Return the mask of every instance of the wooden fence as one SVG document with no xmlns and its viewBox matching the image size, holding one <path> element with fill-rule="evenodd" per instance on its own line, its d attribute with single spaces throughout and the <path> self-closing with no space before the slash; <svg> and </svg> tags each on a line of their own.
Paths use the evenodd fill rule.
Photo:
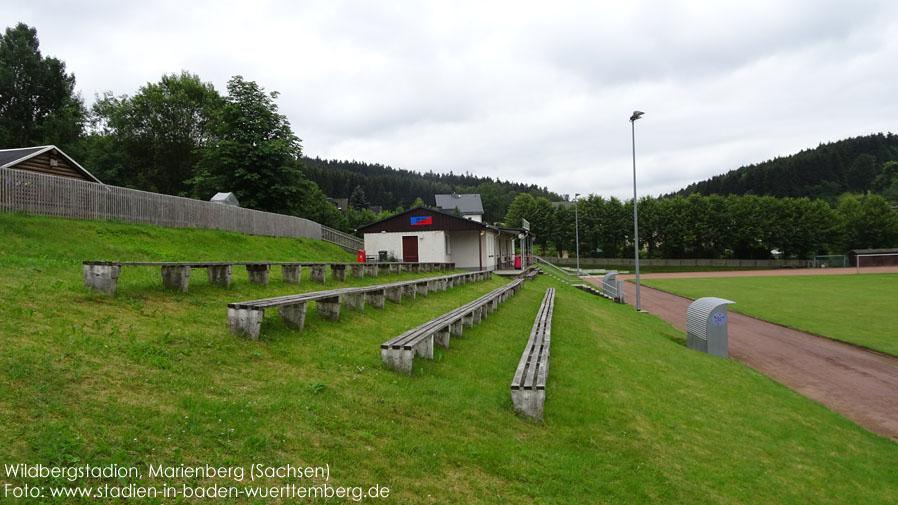
<svg viewBox="0 0 898 505">
<path fill-rule="evenodd" d="M 293 238 L 310 238 L 331 242 L 351 252 L 363 248 L 363 240 L 303 218 L 247 209 L 221 204 L 106 185 L 13 169 L 0 169 L 0 211 L 76 219 L 101 220 L 116 220 L 130 223 L 149 224 L 168 227 L 212 229 L 256 235 Z"/>
</svg>

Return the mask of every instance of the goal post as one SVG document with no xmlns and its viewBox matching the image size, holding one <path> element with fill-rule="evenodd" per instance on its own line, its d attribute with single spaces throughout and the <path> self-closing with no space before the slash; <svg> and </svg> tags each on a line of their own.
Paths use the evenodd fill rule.
<svg viewBox="0 0 898 505">
<path fill-rule="evenodd" d="M 841 254 L 843 255 L 816 255 L 814 259 L 814 268 L 837 268 L 850 266 L 847 255 Z"/>
<path fill-rule="evenodd" d="M 856 273 L 860 273 L 861 266 L 863 258 L 886 257 L 898 257 L 898 253 L 871 253 L 867 254 L 860 254 L 856 255 L 855 264 L 856 262 Z M 875 265 L 878 266 L 887 266 L 898 265 L 898 258 L 896 258 L 887 265 Z M 869 264 L 873 262 L 868 261 L 868 266 L 875 266 Z"/>
</svg>

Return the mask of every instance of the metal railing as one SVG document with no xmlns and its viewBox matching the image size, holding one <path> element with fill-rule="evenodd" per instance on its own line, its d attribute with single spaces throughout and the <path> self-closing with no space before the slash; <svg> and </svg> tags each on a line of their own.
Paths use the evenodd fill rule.
<svg viewBox="0 0 898 505">
<path fill-rule="evenodd" d="M 256 235 L 293 238 L 309 238 L 328 241 L 352 252 L 363 247 L 362 240 L 307 219 L 186 198 L 94 183 L 80 180 L 13 169 L 0 169 L 0 211 L 75 219 L 99 220 L 114 220 L 138 224 L 148 224 L 170 227 L 212 229 Z"/>
<path fill-rule="evenodd" d="M 580 279 L 576 276 L 572 275 L 562 268 L 550 262 L 539 256 L 533 255 L 538 265 L 548 274 L 560 279 L 561 281 L 569 284 L 574 283 L 579 283 Z"/>
</svg>

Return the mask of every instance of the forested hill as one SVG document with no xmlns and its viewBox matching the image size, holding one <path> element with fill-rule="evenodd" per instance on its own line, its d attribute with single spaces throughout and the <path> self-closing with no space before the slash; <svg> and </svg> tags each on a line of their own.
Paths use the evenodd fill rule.
<svg viewBox="0 0 898 505">
<path fill-rule="evenodd" d="M 326 195 L 333 198 L 350 198 L 358 186 L 363 190 L 369 203 L 392 210 L 398 207 L 408 208 L 419 197 L 428 205 L 435 205 L 434 194 L 480 193 L 485 212 L 484 221 L 491 222 L 502 220 L 509 205 L 519 193 L 528 193 L 535 197 L 541 196 L 553 201 L 563 200 L 561 196 L 543 187 L 479 177 L 468 174 L 454 174 L 420 173 L 386 166 L 355 161 L 324 160 L 317 158 L 303 158 L 304 172 L 308 179 L 315 182 Z"/>
<path fill-rule="evenodd" d="M 820 145 L 815 148 L 802 151 L 796 154 L 742 167 L 704 181 L 695 183 L 676 193 L 680 195 L 695 193 L 706 195 L 752 194 L 779 197 L 804 197 L 819 198 L 832 202 L 843 192 L 862 193 L 869 191 L 881 194 L 890 200 L 898 200 L 898 134 L 879 134 L 857 137 Z"/>
</svg>

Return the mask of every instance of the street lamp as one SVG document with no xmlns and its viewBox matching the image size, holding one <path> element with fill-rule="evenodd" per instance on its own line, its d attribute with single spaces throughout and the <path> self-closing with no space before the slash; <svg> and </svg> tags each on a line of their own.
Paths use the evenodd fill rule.
<svg viewBox="0 0 898 505">
<path fill-rule="evenodd" d="M 635 147 L 635 121 L 641 118 L 645 113 L 641 111 L 634 111 L 630 118 L 632 138 L 633 179 L 633 190 L 634 194 L 633 201 L 634 225 L 634 242 L 635 264 L 636 294 L 636 309 L 638 313 L 641 309 L 640 300 L 640 281 L 639 258 L 638 229 L 637 197 L 636 186 L 636 170 Z"/>
<path fill-rule="evenodd" d="M 581 273 L 580 268 L 579 245 L 578 219 L 578 201 L 579 193 L 575 193 L 575 231 L 576 245 L 577 267 L 577 275 L 579 279 Z"/>
</svg>

